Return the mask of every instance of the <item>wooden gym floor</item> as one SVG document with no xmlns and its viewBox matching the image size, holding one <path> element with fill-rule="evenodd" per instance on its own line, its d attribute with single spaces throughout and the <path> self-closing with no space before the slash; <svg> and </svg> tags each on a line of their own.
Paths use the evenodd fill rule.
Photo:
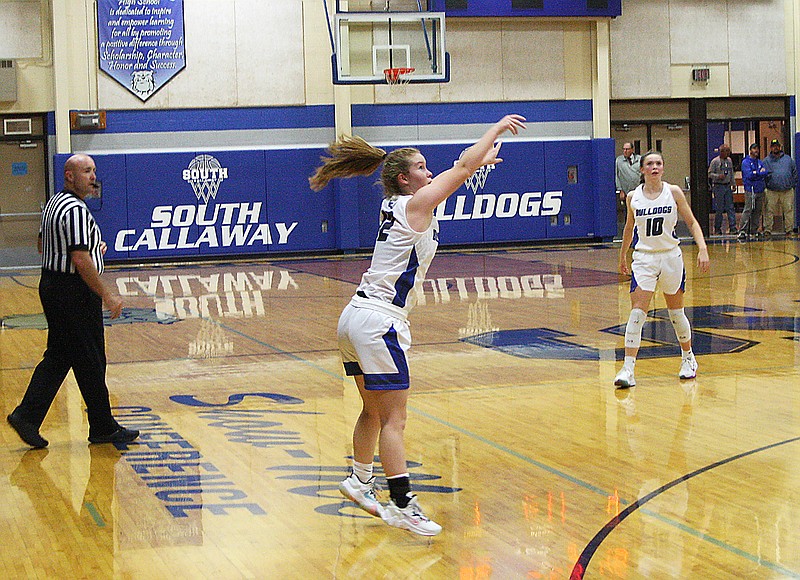
<svg viewBox="0 0 800 580">
<path fill-rule="evenodd" d="M 142 439 L 127 448 L 87 445 L 87 423 L 75 381 L 70 374 L 43 426 L 49 449 L 28 450 L 4 421 L 0 426 L 0 578 L 459 578 L 800 578 L 800 269 L 800 243 L 789 240 L 743 243 L 718 240 L 711 244 L 712 272 L 703 275 L 694 269 L 695 247 L 687 243 L 687 312 L 693 324 L 700 373 L 695 381 L 678 380 L 678 347 L 661 296 L 652 306 L 636 374 L 638 386 L 626 392 L 613 389 L 629 307 L 628 282 L 616 275 L 616 244 L 438 254 L 425 285 L 425 301 L 412 313 L 411 392 L 406 438 L 412 483 L 429 515 L 445 528 L 432 540 L 391 528 L 342 500 L 336 486 L 346 473 L 359 402 L 354 384 L 343 376 L 334 340 L 337 318 L 368 263 L 366 257 L 110 269 L 103 277 L 125 297 L 124 319 L 107 327 L 108 383 L 120 422 L 142 430 Z M 0 275 L 0 411 L 6 416 L 20 400 L 46 343 L 34 269 Z"/>
</svg>

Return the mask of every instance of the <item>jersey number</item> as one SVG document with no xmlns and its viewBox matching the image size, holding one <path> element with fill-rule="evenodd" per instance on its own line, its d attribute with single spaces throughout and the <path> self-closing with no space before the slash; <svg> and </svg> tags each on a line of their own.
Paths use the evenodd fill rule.
<svg viewBox="0 0 800 580">
<path fill-rule="evenodd" d="M 659 236 L 663 233 L 664 217 L 655 217 L 653 218 L 648 218 L 646 224 L 646 234 L 648 237 L 655 236 Z"/>
<path fill-rule="evenodd" d="M 377 241 L 386 241 L 388 237 L 390 229 L 395 222 L 395 219 L 392 212 L 381 212 L 382 223 L 379 229 L 377 237 Z"/>
</svg>

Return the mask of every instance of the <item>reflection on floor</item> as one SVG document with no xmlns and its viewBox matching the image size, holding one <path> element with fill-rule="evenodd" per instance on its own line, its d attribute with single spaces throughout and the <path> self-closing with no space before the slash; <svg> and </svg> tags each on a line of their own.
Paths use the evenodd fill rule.
<svg viewBox="0 0 800 580">
<path fill-rule="evenodd" d="M 693 328 L 699 371 L 695 381 L 679 380 L 679 349 L 661 296 L 651 304 L 636 371 L 637 387 L 618 391 L 612 385 L 622 354 L 624 327 L 629 311 L 629 281 L 616 274 L 618 245 L 558 246 L 497 251 L 441 252 L 435 259 L 410 322 L 414 347 L 408 352 L 412 379 L 405 436 L 410 478 L 424 508 L 445 530 L 432 540 L 393 529 L 343 499 L 336 488 L 349 469 L 352 429 L 361 408 L 354 383 L 343 374 L 337 348 L 336 322 L 369 261 L 360 257 L 154 267 L 111 267 L 102 277 L 124 298 L 124 316 L 107 324 L 108 383 L 116 413 L 123 424 L 143 430 L 140 442 L 119 448 L 88 445 L 84 406 L 70 374 L 41 428 L 50 448 L 29 452 L 5 422 L 0 428 L 0 502 L 4 507 L 0 569 L 4 577 L 239 577 L 346 578 L 689 578 L 800 577 L 800 472 L 796 467 L 800 438 L 800 242 L 785 239 L 744 243 L 722 238 L 710 243 L 711 273 L 697 272 L 695 246 L 683 242 L 687 274 L 686 311 Z M 0 271 L 0 410 L 7 415 L 19 401 L 46 344 L 35 270 Z M 376 459 L 377 482 L 387 487 Z"/>
</svg>

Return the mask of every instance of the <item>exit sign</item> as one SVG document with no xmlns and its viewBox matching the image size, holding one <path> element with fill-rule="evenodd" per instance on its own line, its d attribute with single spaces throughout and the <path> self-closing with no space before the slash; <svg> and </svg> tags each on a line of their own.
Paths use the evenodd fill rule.
<svg viewBox="0 0 800 580">
<path fill-rule="evenodd" d="M 692 70 L 692 81 L 700 83 L 707 83 L 710 78 L 710 68 L 696 68 Z"/>
</svg>

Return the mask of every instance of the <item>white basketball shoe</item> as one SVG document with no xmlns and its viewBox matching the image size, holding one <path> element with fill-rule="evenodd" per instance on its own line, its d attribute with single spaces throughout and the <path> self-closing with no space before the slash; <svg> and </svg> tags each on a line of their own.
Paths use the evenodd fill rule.
<svg viewBox="0 0 800 580">
<path fill-rule="evenodd" d="M 408 505 L 404 508 L 400 508 L 390 499 L 387 505 L 383 508 L 382 519 L 389 525 L 410 531 L 423 536 L 433 536 L 441 533 L 442 527 L 428 518 L 423 512 L 414 495 Z"/>
<path fill-rule="evenodd" d="M 339 484 L 339 490 L 344 496 L 357 504 L 360 508 L 374 516 L 378 517 L 382 517 L 383 507 L 378 500 L 375 485 L 375 479 L 374 475 L 367 483 L 362 483 L 354 473 L 352 473 Z"/>
<path fill-rule="evenodd" d="M 696 377 L 698 366 L 697 362 L 693 354 L 688 355 L 690 356 L 683 358 L 680 368 L 679 373 L 679 379 L 692 379 Z"/>
<path fill-rule="evenodd" d="M 626 365 L 623 366 L 616 376 L 614 381 L 614 385 L 620 388 L 627 388 L 632 387 L 636 385 L 633 368 Z"/>
</svg>

